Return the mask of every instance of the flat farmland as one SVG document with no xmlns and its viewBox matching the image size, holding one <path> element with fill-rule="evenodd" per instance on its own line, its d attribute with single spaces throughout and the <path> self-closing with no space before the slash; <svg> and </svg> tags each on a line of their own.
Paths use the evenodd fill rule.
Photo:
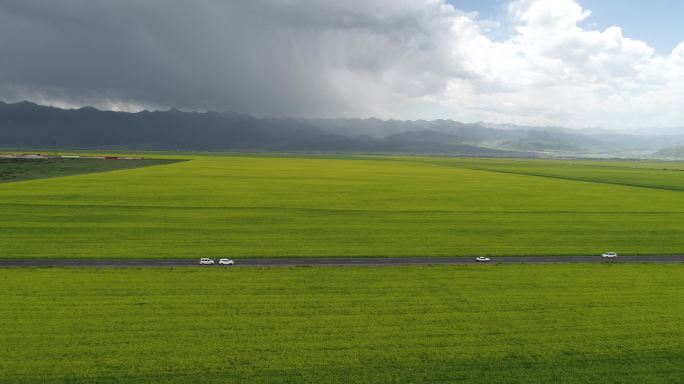
<svg viewBox="0 0 684 384">
<path fill-rule="evenodd" d="M 176 257 L 231 256 L 235 257 L 346 256 L 594 255 L 609 249 L 630 254 L 680 254 L 684 252 L 684 174 L 682 163 L 460 159 L 412 157 L 366 157 L 240 156 L 178 156 L 188 161 L 142 168 L 0 184 L 0 257 Z"/>
<path fill-rule="evenodd" d="M 15 383 L 95 382 L 290 383 L 414 383 L 418 382 L 519 383 L 683 383 L 684 335 L 684 265 L 578 265 L 496 265 L 449 267 L 214 269 L 0 269 L 0 382 Z"/>
</svg>

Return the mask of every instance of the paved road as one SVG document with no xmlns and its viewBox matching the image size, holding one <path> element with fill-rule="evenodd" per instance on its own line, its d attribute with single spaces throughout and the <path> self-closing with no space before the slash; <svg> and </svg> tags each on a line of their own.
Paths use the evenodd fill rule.
<svg viewBox="0 0 684 384">
<path fill-rule="evenodd" d="M 420 265 L 461 265 L 477 263 L 473 257 L 413 257 L 409 258 L 290 258 L 268 259 L 235 259 L 235 267 L 282 267 L 305 266 L 397 266 Z M 0 259 L 0 268 L 5 267 L 130 267 L 134 268 L 145 267 L 179 267 L 198 266 L 198 259 L 101 259 L 97 260 L 89 259 L 26 259 L 22 260 Z M 684 255 L 675 255 L 671 256 L 621 256 L 616 259 L 603 259 L 597 256 L 540 256 L 518 257 L 492 257 L 490 264 L 516 264 L 581 263 L 599 263 L 603 262 L 620 263 L 684 263 Z M 208 269 L 226 266 L 201 266 Z"/>
</svg>

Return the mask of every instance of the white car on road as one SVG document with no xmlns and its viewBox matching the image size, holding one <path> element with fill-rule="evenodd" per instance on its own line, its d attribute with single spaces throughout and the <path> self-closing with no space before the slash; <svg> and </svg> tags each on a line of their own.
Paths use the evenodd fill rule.
<svg viewBox="0 0 684 384">
<path fill-rule="evenodd" d="M 201 258 L 199 264 L 202 265 L 213 265 L 215 263 L 213 259 L 209 258 Z"/>
<path fill-rule="evenodd" d="M 221 258 L 219 261 L 219 265 L 234 265 L 234 260 L 226 258 Z"/>
<path fill-rule="evenodd" d="M 489 258 L 485 257 L 477 257 L 476 260 L 478 262 L 489 262 L 490 260 Z"/>
<path fill-rule="evenodd" d="M 602 258 L 616 258 L 618 257 L 617 253 L 613 252 L 606 252 L 601 255 Z"/>
</svg>

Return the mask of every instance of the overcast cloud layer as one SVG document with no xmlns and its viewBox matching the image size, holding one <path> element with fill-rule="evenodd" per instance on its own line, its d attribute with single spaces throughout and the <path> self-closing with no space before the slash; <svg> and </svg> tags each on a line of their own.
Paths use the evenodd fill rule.
<svg viewBox="0 0 684 384">
<path fill-rule="evenodd" d="M 29 100 L 59 106 L 93 105 L 105 109 L 129 110 L 175 107 L 200 110 L 231 110 L 255 114 L 338 117 L 347 116 L 417 119 L 451 118 L 456 120 L 580 127 L 634 128 L 684 125 L 684 42 L 666 56 L 657 55 L 646 43 L 625 37 L 618 26 L 601 31 L 584 30 L 577 25 L 591 14 L 573 0 L 523 0 L 510 2 L 508 22 L 517 26 L 509 40 L 494 42 L 486 36 L 492 22 L 458 10 L 441 0 L 204 0 L 192 2 L 181 0 L 81 0 L 45 1 L 5 0 L 0 3 L 0 99 L 7 101 Z"/>
</svg>

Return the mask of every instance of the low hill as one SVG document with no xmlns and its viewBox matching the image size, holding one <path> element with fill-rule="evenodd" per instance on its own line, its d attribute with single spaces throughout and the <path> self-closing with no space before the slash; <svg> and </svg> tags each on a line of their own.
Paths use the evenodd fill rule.
<svg viewBox="0 0 684 384">
<path fill-rule="evenodd" d="M 205 151 L 256 151 L 289 152 L 433 154 L 462 156 L 532 156 L 536 153 L 567 154 L 597 154 L 650 153 L 665 147 L 684 144 L 684 135 L 656 136 L 652 137 L 622 134 L 603 129 L 574 130 L 556 127 L 534 127 L 510 125 L 494 125 L 482 123 L 468 124 L 452 120 L 412 121 L 347 118 L 325 119 L 307 119 L 272 117 L 261 118 L 232 112 L 184 112 L 173 109 L 166 111 L 144 111 L 136 113 L 101 111 L 94 108 L 62 109 L 25 102 L 10 104 L 0 102 L 0 148 L 51 148 L 56 144 L 58 148 Z"/>
<path fill-rule="evenodd" d="M 65 109 L 42 106 L 27 102 L 8 104 L 0 102 L 0 148 L 50 148 L 54 145 L 60 148 L 218 151 L 275 151 L 300 152 L 389 153 L 422 153 L 473 156 L 523 156 L 528 154 L 518 152 L 486 148 L 453 140 L 447 143 L 433 140 L 422 140 L 419 136 L 386 138 L 381 135 L 348 135 L 321 128 L 328 121 L 333 125 L 336 120 L 308 120 L 285 118 L 257 118 L 242 114 L 209 112 L 205 113 L 185 112 L 176 110 L 133 113 L 102 111 L 93 108 Z M 353 123 L 347 120 L 344 125 Z"/>
<path fill-rule="evenodd" d="M 654 153 L 653 156 L 659 158 L 683 159 L 684 159 L 684 146 L 677 146 L 673 147 L 665 148 Z"/>
</svg>

